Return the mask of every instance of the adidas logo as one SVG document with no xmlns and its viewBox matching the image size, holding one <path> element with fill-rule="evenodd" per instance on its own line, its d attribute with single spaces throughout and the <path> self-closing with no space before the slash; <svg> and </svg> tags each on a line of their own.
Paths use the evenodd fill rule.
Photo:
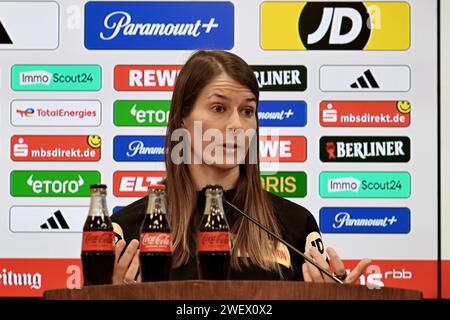
<svg viewBox="0 0 450 320">
<path fill-rule="evenodd" d="M 369 69 L 364 72 L 362 76 L 358 77 L 356 81 L 349 86 L 354 89 L 365 88 L 369 88 L 376 89 L 380 88 L 375 78 L 370 70 Z"/>
<path fill-rule="evenodd" d="M 0 20 L 0 44 L 13 44 L 12 40 L 11 39 L 8 34 Z"/>
<path fill-rule="evenodd" d="M 43 229 L 52 229 L 56 230 L 61 229 L 70 229 L 70 228 L 59 209 L 58 211 L 54 212 L 53 216 L 47 219 L 47 222 L 41 225 L 40 228 Z"/>
</svg>

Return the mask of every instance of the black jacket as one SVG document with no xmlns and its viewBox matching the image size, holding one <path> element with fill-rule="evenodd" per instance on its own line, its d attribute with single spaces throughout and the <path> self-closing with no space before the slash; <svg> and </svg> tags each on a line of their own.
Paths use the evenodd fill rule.
<svg viewBox="0 0 450 320">
<path fill-rule="evenodd" d="M 288 200 L 269 193 L 280 228 L 283 239 L 304 253 L 306 247 L 314 245 L 323 253 L 323 247 L 318 226 L 312 214 L 305 208 Z M 112 219 L 117 238 L 122 238 L 128 243 L 133 239 L 139 239 L 140 227 L 147 208 L 147 197 L 143 197 L 113 214 Z M 276 251 L 277 262 L 281 265 L 284 280 L 303 280 L 301 268 L 304 261 L 302 257 L 292 251 L 280 243 L 279 250 Z M 172 270 L 171 276 L 171 280 L 185 280 L 198 279 L 197 268 L 196 249 L 196 242 L 192 236 L 191 247 L 191 257 L 187 264 L 178 268 Z M 251 267 L 240 271 L 232 270 L 230 278 L 236 280 L 276 280 L 280 279 L 279 274 L 266 271 L 256 267 Z M 224 205 L 227 219 L 231 227 L 237 220 L 243 218 L 231 208 Z M 199 192 L 198 196 L 196 217 L 198 222 L 203 212 L 205 203 L 204 194 Z M 227 200 L 231 201 L 235 194 L 235 190 L 227 190 L 224 195 Z"/>
</svg>

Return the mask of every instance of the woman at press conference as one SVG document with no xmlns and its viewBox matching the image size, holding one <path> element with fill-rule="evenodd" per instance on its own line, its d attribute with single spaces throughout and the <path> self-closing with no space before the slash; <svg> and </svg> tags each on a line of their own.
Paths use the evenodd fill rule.
<svg viewBox="0 0 450 320">
<path fill-rule="evenodd" d="M 355 283 L 370 263 L 370 259 L 362 259 L 348 275 L 344 264 L 334 249 L 316 245 L 321 244 L 320 231 L 313 215 L 304 207 L 268 192 L 262 188 L 259 164 L 259 130 L 257 113 L 259 97 L 258 82 L 252 70 L 246 62 L 235 54 L 223 51 L 198 51 L 190 57 L 180 72 L 173 92 L 166 136 L 166 173 L 167 215 L 172 226 L 173 240 L 173 262 L 170 280 L 185 280 L 198 279 L 196 248 L 197 227 L 205 205 L 205 199 L 202 189 L 211 184 L 221 185 L 224 190 L 224 198 L 270 229 L 274 233 L 306 254 L 321 266 L 332 271 L 346 283 Z M 301 256 L 270 236 L 266 232 L 228 207 L 225 211 L 232 235 L 233 246 L 230 279 L 239 280 L 297 280 L 311 282 L 329 282 L 333 281 Z M 139 282 L 139 232 L 147 207 L 147 196 L 129 205 L 112 215 L 113 226 L 118 240 L 115 248 L 116 260 L 113 284 Z M 212 129 L 219 130 L 223 136 L 236 136 L 245 132 L 254 132 L 253 137 L 246 136 L 241 144 L 231 143 L 218 146 L 222 152 L 220 159 L 228 160 L 205 159 L 204 152 L 208 145 L 202 138 L 203 134 Z M 183 159 L 188 161 L 173 160 L 177 143 L 171 136 L 181 129 L 189 133 L 188 148 L 184 149 Z M 195 147 L 194 139 L 201 139 L 200 149 Z M 198 133 L 198 124 L 201 124 L 201 137 L 197 137 Z M 192 157 L 185 157 L 187 152 L 192 152 Z M 192 158 L 201 160 L 192 162 Z"/>
</svg>

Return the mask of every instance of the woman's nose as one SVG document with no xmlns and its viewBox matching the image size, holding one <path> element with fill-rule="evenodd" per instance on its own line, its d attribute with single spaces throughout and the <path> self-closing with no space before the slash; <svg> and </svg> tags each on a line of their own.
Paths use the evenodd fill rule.
<svg viewBox="0 0 450 320">
<path fill-rule="evenodd" d="M 227 129 L 242 129 L 242 125 L 240 116 L 238 110 L 236 109 L 238 108 L 234 109 L 228 120 L 227 127 Z"/>
</svg>

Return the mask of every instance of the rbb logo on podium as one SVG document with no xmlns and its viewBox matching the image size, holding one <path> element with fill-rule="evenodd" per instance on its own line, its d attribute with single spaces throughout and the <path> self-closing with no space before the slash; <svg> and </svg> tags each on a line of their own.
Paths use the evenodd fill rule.
<svg viewBox="0 0 450 320">
<path fill-rule="evenodd" d="M 436 260 L 377 260 L 367 267 L 365 274 L 361 275 L 360 280 L 360 284 L 366 286 L 370 289 L 379 289 L 383 287 L 389 287 L 409 289 L 422 291 L 424 298 L 437 298 L 438 295 L 437 280 L 438 273 L 437 272 L 438 264 Z M 347 268 L 351 270 L 358 264 L 359 260 L 346 260 L 343 261 Z"/>
<path fill-rule="evenodd" d="M 163 171 L 115 171 L 113 177 L 113 194 L 117 197 L 142 197 L 147 195 L 149 186 L 162 182 L 161 181 L 167 174 Z"/>
<path fill-rule="evenodd" d="M 260 136 L 259 142 L 260 144 L 260 162 L 305 162 L 307 155 L 307 149 L 306 151 L 307 144 L 306 137 L 302 136 Z"/>
</svg>

